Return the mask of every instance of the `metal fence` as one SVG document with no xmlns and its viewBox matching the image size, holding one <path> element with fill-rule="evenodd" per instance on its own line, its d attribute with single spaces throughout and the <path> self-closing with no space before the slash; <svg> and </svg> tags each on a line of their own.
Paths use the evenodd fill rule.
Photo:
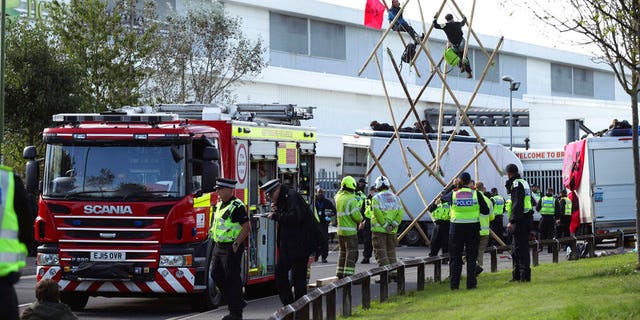
<svg viewBox="0 0 640 320">
<path fill-rule="evenodd" d="M 523 178 L 530 184 L 537 184 L 540 188 L 541 193 L 545 194 L 547 188 L 553 188 L 556 195 L 561 190 L 565 189 L 562 182 L 562 170 L 536 170 L 534 171 L 523 171 Z"/>
<path fill-rule="evenodd" d="M 433 256 L 433 257 L 412 259 L 373 269 L 343 278 L 331 284 L 315 289 L 309 293 L 293 303 L 282 307 L 272 314 L 268 319 L 275 320 L 285 319 L 289 320 L 298 319 L 304 320 L 311 319 L 336 319 L 337 295 L 337 290 L 342 290 L 342 316 L 351 316 L 354 305 L 351 292 L 354 284 L 361 284 L 362 295 L 361 304 L 364 309 L 370 308 L 371 298 L 371 277 L 380 276 L 379 298 L 381 303 L 387 301 L 389 297 L 389 276 L 392 272 L 396 272 L 397 294 L 402 295 L 406 294 L 405 285 L 405 269 L 410 268 L 417 268 L 417 291 L 423 291 L 425 287 L 425 265 L 432 265 L 434 269 L 434 281 L 442 282 L 442 264 L 448 257 Z M 585 253 L 585 257 L 595 257 L 595 244 L 605 239 L 616 239 L 616 248 L 624 246 L 624 235 L 621 231 L 602 235 L 593 235 L 575 236 L 530 242 L 533 266 L 537 266 L 539 260 L 538 249 L 545 245 L 552 245 L 552 262 L 558 263 L 561 246 L 566 245 L 571 248 L 571 260 L 576 260 L 582 258 L 578 250 L 578 241 L 583 241 L 587 243 L 588 248 Z M 491 272 L 497 272 L 498 257 L 499 253 L 512 250 L 511 246 L 495 246 L 486 248 L 485 253 L 489 253 L 491 258 Z"/>
<path fill-rule="evenodd" d="M 324 190 L 325 198 L 332 199 L 339 189 L 341 180 L 341 176 L 339 172 L 335 171 L 334 172 L 330 172 L 323 170 L 316 172 L 316 188 L 319 187 Z"/>
</svg>

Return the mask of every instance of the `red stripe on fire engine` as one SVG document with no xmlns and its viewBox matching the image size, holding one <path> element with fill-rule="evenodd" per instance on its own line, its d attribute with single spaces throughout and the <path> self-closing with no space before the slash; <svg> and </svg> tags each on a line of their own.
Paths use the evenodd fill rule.
<svg viewBox="0 0 640 320">
<path fill-rule="evenodd" d="M 164 291 L 165 292 L 172 293 L 176 293 L 176 290 L 168 283 L 166 279 L 164 279 L 162 275 L 158 272 L 156 272 L 156 276 L 155 278 L 156 282 Z"/>
<path fill-rule="evenodd" d="M 112 284 L 116 287 L 119 292 L 130 292 L 130 291 L 126 286 L 124 283 L 120 282 L 113 282 Z"/>
<path fill-rule="evenodd" d="M 91 292 L 95 292 L 101 287 L 104 282 L 100 281 L 94 281 L 89 287 L 86 291 Z"/>
</svg>

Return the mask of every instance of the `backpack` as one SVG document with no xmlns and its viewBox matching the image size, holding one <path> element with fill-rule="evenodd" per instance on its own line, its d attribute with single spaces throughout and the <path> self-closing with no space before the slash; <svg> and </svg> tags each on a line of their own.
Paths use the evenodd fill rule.
<svg viewBox="0 0 640 320">
<path fill-rule="evenodd" d="M 460 59 L 458 55 L 455 50 L 450 47 L 446 49 L 444 53 L 444 57 L 447 63 L 452 66 L 458 66 Z"/>
<path fill-rule="evenodd" d="M 405 49 L 401 57 L 401 60 L 406 63 L 410 63 L 416 53 L 416 44 L 414 43 L 409 43 L 405 48 Z"/>
</svg>

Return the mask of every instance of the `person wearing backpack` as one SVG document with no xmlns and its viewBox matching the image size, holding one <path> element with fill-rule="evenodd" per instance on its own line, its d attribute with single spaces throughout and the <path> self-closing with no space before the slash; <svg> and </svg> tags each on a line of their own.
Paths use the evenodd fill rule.
<svg viewBox="0 0 640 320">
<path fill-rule="evenodd" d="M 465 44 L 465 40 L 463 36 L 462 28 L 467 21 L 465 15 L 461 22 L 454 21 L 453 15 L 449 13 L 445 17 L 447 22 L 443 24 L 439 24 L 437 21 L 437 16 L 434 16 L 433 27 L 444 31 L 451 46 L 450 49 L 456 53 L 458 57 L 457 64 L 461 72 L 467 72 L 467 78 L 472 78 L 472 70 L 468 59 L 463 57 Z M 450 63 L 449 59 L 446 60 Z M 445 51 L 445 57 L 447 54 Z"/>
</svg>

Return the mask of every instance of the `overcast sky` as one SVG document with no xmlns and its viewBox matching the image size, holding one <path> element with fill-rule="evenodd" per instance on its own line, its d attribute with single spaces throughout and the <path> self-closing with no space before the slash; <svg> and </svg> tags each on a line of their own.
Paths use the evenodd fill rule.
<svg viewBox="0 0 640 320">
<path fill-rule="evenodd" d="M 524 7 L 504 4 L 515 2 L 512 0 L 476 0 L 476 5 L 473 22 L 473 28 L 475 32 L 488 35 L 503 36 L 507 39 L 515 40 L 559 49 L 585 53 L 584 48 L 571 44 L 571 40 L 578 39 L 576 34 L 560 33 L 544 25 L 541 21 L 537 20 L 529 10 Z M 430 23 L 434 15 L 442 3 L 441 0 L 411 0 L 405 9 L 404 17 L 412 20 L 421 21 L 418 3 L 420 1 L 426 23 Z M 338 5 L 364 10 L 366 0 L 318 0 Z M 448 0 L 438 21 L 444 22 L 445 13 L 453 13 L 456 20 L 461 19 L 450 0 Z M 471 16 L 472 0 L 459 0 L 456 2 L 469 20 Z M 421 32 L 423 26 L 413 24 L 416 31 Z M 387 4 L 391 6 L 391 0 L 386 0 Z M 383 28 L 388 25 L 385 21 Z M 522 3 L 521 0 L 515 3 Z M 401 0 L 402 5 L 405 0 Z"/>
</svg>

